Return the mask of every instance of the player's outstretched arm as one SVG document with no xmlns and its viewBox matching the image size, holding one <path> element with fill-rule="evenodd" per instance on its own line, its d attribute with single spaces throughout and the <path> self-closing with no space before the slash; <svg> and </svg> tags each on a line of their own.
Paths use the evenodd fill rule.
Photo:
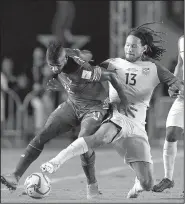
<svg viewBox="0 0 185 204">
<path fill-rule="evenodd" d="M 124 110 L 126 115 L 130 114 L 133 117 L 135 117 L 132 111 L 132 110 L 136 111 L 136 109 L 131 106 L 130 105 L 124 92 L 124 86 L 121 80 L 116 72 L 116 70 L 108 70 L 102 67 L 98 66 L 94 66 L 90 65 L 87 61 L 85 61 L 81 58 L 75 55 L 73 58 L 74 60 L 80 67 L 79 71 L 81 76 L 81 79 L 88 82 L 98 82 L 109 81 L 118 93 L 119 96 L 121 101 L 121 109 Z"/>
<path fill-rule="evenodd" d="M 125 87 L 117 73 L 116 70 L 108 70 L 103 67 L 97 66 L 92 66 L 87 62 L 83 62 L 85 61 L 78 57 L 73 59 L 78 60 L 76 62 L 81 65 L 81 78 L 84 80 L 91 82 L 98 82 L 109 81 L 115 89 L 117 92 L 121 101 L 120 105 L 122 110 L 124 110 L 125 114 L 128 116 L 129 113 L 132 117 L 135 117 L 133 112 L 131 111 L 137 111 L 135 108 L 130 105 L 124 92 L 124 87 Z"/>
<path fill-rule="evenodd" d="M 101 73 L 99 81 L 109 81 L 115 89 L 116 90 L 121 101 L 120 106 L 121 106 L 120 108 L 124 110 L 125 113 L 128 117 L 129 113 L 132 117 L 135 117 L 134 113 L 131 111 L 138 111 L 133 107 L 129 103 L 124 91 L 125 89 L 125 87 L 121 79 L 118 75 L 116 71 L 117 70 L 108 70 L 102 67 L 101 68 Z"/>
<path fill-rule="evenodd" d="M 161 83 L 163 83 L 167 84 L 170 88 L 172 91 L 173 89 L 174 94 L 180 92 L 178 91 L 183 92 L 184 92 L 184 85 L 183 81 L 179 79 L 166 68 L 159 63 L 160 62 L 155 62 L 155 63 L 157 67 L 158 76 Z"/>
<path fill-rule="evenodd" d="M 80 58 L 86 62 L 88 62 L 92 60 L 93 55 L 92 55 L 91 51 L 87 50 L 81 50 L 77 49 L 65 48 L 67 55 L 72 57 L 76 56 Z"/>
</svg>

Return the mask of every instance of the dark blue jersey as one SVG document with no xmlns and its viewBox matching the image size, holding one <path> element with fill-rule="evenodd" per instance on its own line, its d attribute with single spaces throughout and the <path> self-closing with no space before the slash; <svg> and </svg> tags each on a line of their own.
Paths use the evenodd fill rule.
<svg viewBox="0 0 185 204">
<path fill-rule="evenodd" d="M 103 103 L 108 97 L 108 83 L 107 81 L 103 82 L 99 82 L 101 75 L 101 68 L 97 66 L 92 66 L 88 63 L 83 60 L 77 56 L 68 56 L 68 60 L 62 71 L 58 76 L 58 80 L 62 83 L 68 93 L 69 98 L 74 101 L 82 102 L 95 103 L 93 104 Z M 86 62 L 88 66 L 83 66 L 85 65 Z"/>
</svg>

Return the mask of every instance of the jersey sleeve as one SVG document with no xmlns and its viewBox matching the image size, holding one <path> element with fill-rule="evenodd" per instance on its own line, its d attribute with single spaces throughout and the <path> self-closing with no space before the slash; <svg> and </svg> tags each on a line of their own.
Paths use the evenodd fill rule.
<svg viewBox="0 0 185 204">
<path fill-rule="evenodd" d="M 169 70 L 158 64 L 156 64 L 158 77 L 160 82 L 163 83 L 167 84 L 169 86 L 176 82 L 178 80 Z"/>
<path fill-rule="evenodd" d="M 100 66 L 108 70 L 116 70 L 116 68 L 114 64 L 114 61 L 117 59 L 107 59 L 107 60 L 101 63 Z"/>
<path fill-rule="evenodd" d="M 99 82 L 101 77 L 101 67 L 97 66 L 91 66 L 90 70 L 89 68 L 87 69 L 84 67 L 81 68 L 81 78 L 84 80 L 91 82 Z"/>
<path fill-rule="evenodd" d="M 160 83 L 164 83 L 168 85 L 169 86 L 176 82 L 177 81 L 178 81 L 177 77 L 173 76 L 175 75 L 170 72 L 170 71 L 155 60 L 146 56 L 145 57 L 144 61 L 150 61 L 155 64 L 157 68 L 157 72 L 158 78 Z"/>
<path fill-rule="evenodd" d="M 92 82 L 99 82 L 102 74 L 102 69 L 111 70 L 115 70 L 115 67 L 113 66 L 112 59 L 109 59 L 105 61 L 100 64 L 100 66 L 92 66 L 87 62 L 83 62 L 83 69 L 81 78 L 84 79 L 88 80 Z M 79 57 L 78 61 L 80 59 Z"/>
</svg>

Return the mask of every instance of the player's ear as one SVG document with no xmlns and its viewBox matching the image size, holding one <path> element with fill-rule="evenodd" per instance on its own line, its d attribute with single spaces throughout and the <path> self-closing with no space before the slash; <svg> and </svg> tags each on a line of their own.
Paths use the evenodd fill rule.
<svg viewBox="0 0 185 204">
<path fill-rule="evenodd" d="M 144 49 L 143 52 L 147 52 L 148 48 L 148 45 L 144 45 Z"/>
</svg>

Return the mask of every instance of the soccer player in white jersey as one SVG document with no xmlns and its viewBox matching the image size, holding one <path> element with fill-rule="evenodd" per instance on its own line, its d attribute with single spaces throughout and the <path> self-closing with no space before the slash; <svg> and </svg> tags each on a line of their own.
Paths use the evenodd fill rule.
<svg viewBox="0 0 185 204">
<path fill-rule="evenodd" d="M 166 123 L 166 136 L 163 149 L 164 174 L 164 178 L 156 185 L 153 187 L 153 191 L 156 192 L 161 192 L 168 188 L 172 188 L 174 185 L 173 176 L 175 160 L 177 152 L 177 141 L 182 134 L 184 130 L 184 93 L 180 93 L 177 98 L 174 102 L 169 112 Z M 184 36 L 179 37 L 178 46 L 179 53 L 178 58 L 178 62 L 176 66 L 174 75 L 178 77 L 179 79 L 184 80 Z"/>
<path fill-rule="evenodd" d="M 161 82 L 165 83 L 173 87 L 173 90 L 178 90 L 182 87 L 178 79 L 166 69 L 150 61 L 149 58 L 153 61 L 159 60 L 162 55 L 166 50 L 154 43 L 161 41 L 154 41 L 153 35 L 158 35 L 154 31 L 144 27 L 143 25 L 130 32 L 126 40 L 125 49 L 125 59 L 117 58 L 108 60 L 100 65 L 106 67 L 109 69 L 116 70 L 118 76 L 122 79 L 128 101 L 138 110 L 135 115 L 135 118 L 129 117 L 126 116 L 119 106 L 119 98 L 116 91 L 110 85 L 110 99 L 113 104 L 112 113 L 103 123 L 96 133 L 90 136 L 79 138 L 66 148 L 59 153 L 56 157 L 45 163 L 41 167 L 42 171 L 52 173 L 56 171 L 65 162 L 75 156 L 83 154 L 91 148 L 93 149 L 104 144 L 113 143 L 117 150 L 124 158 L 126 163 L 133 169 L 136 174 L 136 181 L 133 188 L 129 192 L 127 198 L 136 198 L 140 192 L 145 190 L 148 191 L 153 187 L 153 168 L 149 144 L 147 134 L 145 130 L 145 125 L 146 113 L 154 88 Z"/>
</svg>

